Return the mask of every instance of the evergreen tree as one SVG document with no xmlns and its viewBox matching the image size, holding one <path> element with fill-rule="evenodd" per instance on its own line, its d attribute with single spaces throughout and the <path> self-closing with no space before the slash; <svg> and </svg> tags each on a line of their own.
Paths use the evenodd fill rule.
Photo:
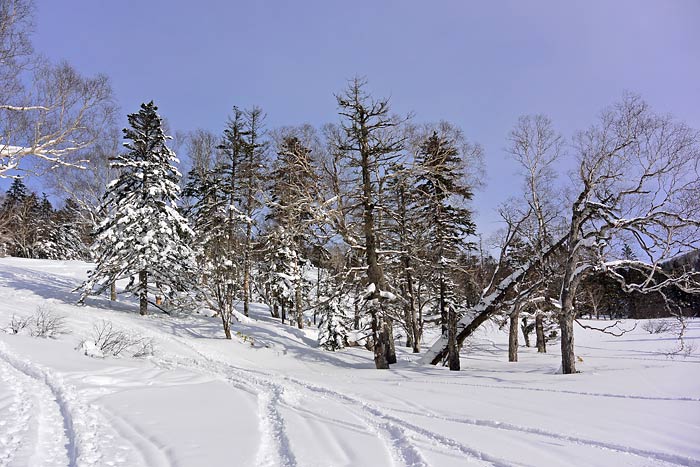
<svg viewBox="0 0 700 467">
<path fill-rule="evenodd" d="M 319 312 L 321 318 L 318 326 L 319 330 L 318 338 L 319 346 L 327 350 L 332 351 L 340 350 L 348 345 L 349 318 L 345 308 L 338 297 L 329 298 L 327 297 L 321 297 L 321 302 Z"/>
<path fill-rule="evenodd" d="M 310 225 L 313 220 L 313 206 L 318 198 L 316 187 L 316 175 L 312 166 L 311 150 L 290 130 L 278 143 L 278 156 L 269 177 L 271 182 L 271 197 L 268 219 L 272 221 L 273 226 L 266 238 L 268 255 L 280 259 L 284 257 L 289 263 L 278 267 L 285 269 L 285 282 L 292 278 L 289 284 L 292 292 L 297 326 L 303 328 L 302 306 L 304 291 L 308 286 L 304 278 L 303 269 L 308 262 L 304 257 L 304 252 L 310 241 Z M 270 278 L 273 284 L 280 280 L 279 274 L 275 273 Z"/>
<path fill-rule="evenodd" d="M 29 193 L 26 186 L 22 180 L 23 179 L 15 178 L 10 187 L 6 192 L 5 197 L 2 207 L 3 211 L 4 210 L 17 206 L 22 203 Z"/>
<path fill-rule="evenodd" d="M 176 292 L 188 290 L 191 285 L 191 274 L 194 266 L 193 253 L 188 243 L 193 233 L 184 217 L 178 212 L 177 203 L 180 192 L 179 184 L 180 174 L 173 164 L 179 161 L 166 144 L 168 137 L 163 133 L 161 117 L 157 113 L 157 108 L 152 101 L 141 105 L 140 112 L 128 115 L 130 128 L 124 129 L 125 147 L 129 151 L 112 159 L 112 167 L 119 171 L 119 176 L 107 186 L 104 205 L 106 216 L 96 230 L 96 241 L 93 247 L 96 255 L 97 265 L 83 286 L 82 302 L 90 292 L 101 293 L 116 280 L 131 277 L 127 290 L 140 298 L 140 314 L 147 314 L 148 293 L 173 297 Z M 138 274 L 138 282 L 133 278 Z"/>
<path fill-rule="evenodd" d="M 240 209 L 241 187 L 241 166 L 243 162 L 243 112 L 234 106 L 234 114 L 229 120 L 221 143 L 218 147 L 222 155 L 213 168 L 209 170 L 196 169 L 189 173 L 185 194 L 194 200 L 189 216 L 195 228 L 197 249 L 197 260 L 200 277 L 200 288 L 203 293 L 203 298 L 216 313 L 220 316 L 226 338 L 231 339 L 231 324 L 233 320 L 235 304 L 242 298 L 242 280 L 241 241 L 246 226 L 245 217 Z"/>
<path fill-rule="evenodd" d="M 464 201 L 472 199 L 472 192 L 469 186 L 463 182 L 463 163 L 457 143 L 448 134 L 435 132 L 426 139 L 422 146 L 417 190 L 422 199 L 424 216 L 427 222 L 427 232 L 436 282 L 438 289 L 438 303 L 443 325 L 443 335 L 447 333 L 449 350 L 449 366 L 451 370 L 460 370 L 459 352 L 456 336 L 456 326 L 460 304 L 455 292 L 456 288 L 453 278 L 453 273 L 459 266 L 457 260 L 467 244 L 464 237 L 475 234 L 475 228 L 470 211 L 463 206 Z"/>
</svg>

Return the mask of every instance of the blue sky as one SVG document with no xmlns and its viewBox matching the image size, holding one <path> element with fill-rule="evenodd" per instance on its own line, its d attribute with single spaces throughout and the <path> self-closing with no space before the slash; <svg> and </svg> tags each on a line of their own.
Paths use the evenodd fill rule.
<svg viewBox="0 0 700 467">
<path fill-rule="evenodd" d="M 462 127 L 468 138 L 485 146 L 488 186 L 474 197 L 480 231 L 494 230 L 494 208 L 521 186 L 514 167 L 504 152 L 507 133 L 521 113 L 549 114 L 558 130 L 568 136 L 592 123 L 600 109 L 616 101 L 626 89 L 640 94 L 657 110 L 670 113 L 700 129 L 700 1 L 483 1 L 450 0 L 429 2 L 409 0 L 301 1 L 126 0 L 120 1 L 66 0 L 37 0 L 35 48 L 52 59 L 66 59 L 85 74 L 104 73 L 109 74 L 124 116 L 136 110 L 141 102 L 153 99 L 175 130 L 205 128 L 220 134 L 231 107 L 259 105 L 268 113 L 267 126 L 338 121 L 333 93 L 342 90 L 348 77 L 365 75 L 375 96 L 390 96 L 395 113 L 413 112 L 417 122 L 445 119 Z"/>
</svg>

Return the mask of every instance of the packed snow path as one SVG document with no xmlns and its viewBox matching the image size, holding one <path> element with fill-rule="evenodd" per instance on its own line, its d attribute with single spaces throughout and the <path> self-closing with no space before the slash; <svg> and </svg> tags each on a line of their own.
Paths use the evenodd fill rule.
<svg viewBox="0 0 700 467">
<path fill-rule="evenodd" d="M 664 353 L 675 344 L 671 335 L 651 335 L 639 330 L 618 339 L 600 333 L 580 332 L 577 337 L 582 375 L 556 375 L 559 363 L 554 345 L 546 356 L 521 348 L 521 363 L 506 363 L 507 335 L 489 326 L 472 339 L 463 355 L 463 372 L 412 364 L 417 357 L 400 349 L 399 362 L 388 371 L 374 371 L 370 352 L 357 348 L 331 354 L 316 348 L 314 329 L 299 330 L 274 321 L 262 306 L 253 307 L 253 319 L 236 325 L 232 342 L 223 339 L 217 319 L 202 317 L 137 316 L 134 303 L 111 303 L 102 299 L 88 300 L 88 306 L 77 307 L 71 289 L 79 284 L 89 266 L 83 263 L 27 260 L 0 258 L 0 327 L 5 327 L 12 315 L 31 316 L 40 305 L 64 316 L 71 333 L 50 339 L 0 333 L 0 466 L 57 465 L 196 466 L 200 465 L 287 466 L 371 465 L 404 466 L 517 466 L 598 465 L 623 466 L 700 466 L 700 358 L 694 357 L 669 359 Z M 117 327 L 154 340 L 156 355 L 146 358 L 89 358 L 75 349 L 103 319 Z M 691 322 L 689 343 L 700 338 L 700 322 Z"/>
</svg>

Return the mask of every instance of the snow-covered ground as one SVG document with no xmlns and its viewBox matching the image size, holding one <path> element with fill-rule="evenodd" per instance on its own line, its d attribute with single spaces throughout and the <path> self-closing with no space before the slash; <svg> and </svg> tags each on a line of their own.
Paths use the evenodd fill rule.
<svg viewBox="0 0 700 467">
<path fill-rule="evenodd" d="M 90 298 L 87 306 L 77 307 L 71 290 L 80 283 L 88 267 L 83 263 L 1 258 L 0 263 L 0 328 L 8 324 L 12 315 L 31 316 L 40 306 L 64 317 L 71 332 L 51 339 L 0 333 L 0 466 L 226 466 L 426 466 L 573 466 L 700 466 L 700 359 L 697 354 L 671 359 L 664 354 L 675 345 L 672 334 L 649 334 L 640 328 L 620 338 L 578 328 L 576 337 L 581 375 L 560 375 L 557 347 L 552 345 L 545 356 L 521 347 L 519 363 L 507 363 L 507 335 L 493 326 L 485 328 L 464 348 L 461 373 L 411 363 L 416 357 L 397 346 L 400 362 L 387 371 L 374 370 L 370 352 L 356 348 L 334 353 L 317 349 L 314 329 L 300 330 L 274 322 L 262 306 L 254 308 L 251 322 L 236 324 L 234 340 L 226 342 L 217 319 L 201 317 L 138 316 L 135 305 Z M 91 358 L 75 348 L 105 319 L 116 328 L 154 340 L 155 355 L 144 358 Z M 687 341 L 692 344 L 700 339 L 700 321 L 690 322 Z"/>
</svg>

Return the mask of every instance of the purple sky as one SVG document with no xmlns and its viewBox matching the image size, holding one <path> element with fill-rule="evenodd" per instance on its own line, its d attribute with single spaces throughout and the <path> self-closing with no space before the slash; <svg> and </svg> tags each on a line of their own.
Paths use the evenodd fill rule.
<svg viewBox="0 0 700 467">
<path fill-rule="evenodd" d="M 141 102 L 153 99 L 175 130 L 205 128 L 220 134 L 231 107 L 259 105 L 268 113 L 267 126 L 338 121 L 333 94 L 341 90 L 350 76 L 365 75 L 375 96 L 391 96 L 394 112 L 414 112 L 416 122 L 445 119 L 462 126 L 468 138 L 484 145 L 487 165 L 487 186 L 474 198 L 479 229 L 488 233 L 495 228 L 493 209 L 521 186 L 514 167 L 505 154 L 506 135 L 521 113 L 545 113 L 552 118 L 558 130 L 568 136 L 592 123 L 600 109 L 618 99 L 624 90 L 640 93 L 655 109 L 672 114 L 700 129 L 700 1 L 482 1 L 352 0 L 245 1 L 141 0 L 105 1 L 83 0 L 37 0 L 35 49 L 53 59 L 65 59 L 87 74 L 102 72 L 110 76 L 123 114 L 136 111 Z"/>
</svg>

